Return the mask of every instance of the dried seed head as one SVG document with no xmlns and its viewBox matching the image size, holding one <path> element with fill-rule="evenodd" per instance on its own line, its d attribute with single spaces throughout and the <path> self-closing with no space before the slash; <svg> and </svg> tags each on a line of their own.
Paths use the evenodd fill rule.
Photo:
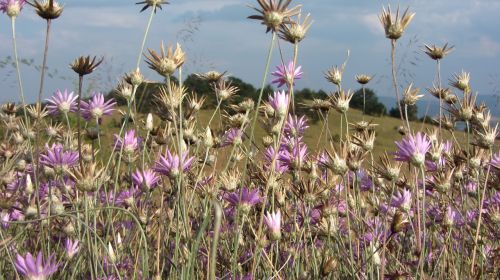
<svg viewBox="0 0 500 280">
<path fill-rule="evenodd" d="M 452 52 L 454 47 L 452 46 L 448 47 L 448 43 L 447 43 L 442 47 L 438 47 L 435 45 L 430 46 L 426 45 L 425 44 L 425 49 L 423 50 L 431 59 L 435 60 L 439 60 L 443 58 L 451 52 Z"/>
<path fill-rule="evenodd" d="M 42 18 L 48 20 L 52 20 L 57 18 L 62 14 L 63 8 L 59 3 L 53 0 L 43 0 L 43 2 L 40 2 L 35 0 L 33 4 L 34 7 L 37 14 Z"/>
<path fill-rule="evenodd" d="M 136 71 L 132 71 L 126 74 L 125 75 L 123 78 L 127 83 L 133 86 L 137 86 L 137 87 L 143 83 L 144 81 L 144 77 L 141 73 L 139 69 L 134 70 Z"/>
<path fill-rule="evenodd" d="M 133 91 L 133 87 L 131 84 L 124 82 L 120 82 L 114 91 L 116 94 L 126 100 L 130 100 L 131 96 L 132 98 Z"/>
<path fill-rule="evenodd" d="M 300 5 L 294 7 L 289 9 L 288 8 L 292 0 L 281 1 L 283 0 L 280 0 L 277 4 L 276 0 L 257 0 L 257 1 L 261 8 L 251 7 L 260 14 L 249 16 L 248 18 L 262 21 L 262 25 L 266 25 L 267 29 L 266 32 L 272 31 L 276 32 L 282 24 L 290 23 L 290 17 L 297 15 L 300 11 Z"/>
<path fill-rule="evenodd" d="M 73 179 L 76 183 L 76 188 L 83 192 L 92 192 L 97 190 L 99 180 L 103 178 L 101 176 L 103 173 L 104 168 L 98 169 L 95 163 L 90 164 L 86 164 L 82 170 L 78 167 L 73 170 L 70 174 Z"/>
<path fill-rule="evenodd" d="M 387 153 L 384 153 L 380 158 L 380 162 L 382 163 L 378 166 L 374 166 L 378 174 L 383 178 L 389 181 L 395 181 L 399 176 L 402 163 L 400 162 L 396 162 L 392 160 L 391 159 Z"/>
<path fill-rule="evenodd" d="M 300 42 L 304 39 L 306 34 L 312 23 L 312 21 L 309 21 L 310 14 L 307 14 L 303 21 L 301 23 L 301 16 L 300 12 L 297 16 L 297 20 L 291 20 L 290 23 L 284 24 L 281 27 L 279 35 L 280 38 L 293 44 L 296 44 Z"/>
<path fill-rule="evenodd" d="M 406 9 L 400 19 L 399 16 L 399 5 L 394 18 L 391 12 L 390 6 L 388 6 L 387 11 L 384 6 L 383 9 L 382 14 L 378 17 L 385 31 L 386 36 L 388 39 L 395 40 L 399 39 L 403 34 L 405 30 L 414 17 L 415 13 L 409 13 L 409 8 Z"/>
<path fill-rule="evenodd" d="M 73 71 L 77 73 L 80 77 L 87 75 L 91 73 L 103 62 L 104 58 L 98 59 L 94 56 L 91 60 L 90 56 L 85 57 L 81 56 L 74 60 L 70 65 Z"/>
<path fill-rule="evenodd" d="M 343 67 L 339 67 L 335 66 L 331 68 L 325 73 L 325 77 L 327 80 L 328 81 L 335 85 L 339 86 L 341 83 L 344 70 L 344 65 L 341 66 Z"/>
<path fill-rule="evenodd" d="M 403 100 L 404 104 L 410 106 L 414 106 L 418 100 L 424 96 L 425 95 L 419 95 L 420 89 L 418 88 L 413 89 L 413 83 L 411 83 L 405 90 L 405 91 L 403 95 Z"/>
<path fill-rule="evenodd" d="M 351 100 L 354 94 L 351 90 L 345 91 L 343 90 L 338 93 L 333 94 L 331 98 L 331 102 L 334 109 L 335 108 L 338 112 L 342 113 L 346 113 L 348 111 L 349 107 L 350 100 Z"/>
<path fill-rule="evenodd" d="M 391 224 L 391 232 L 394 234 L 400 232 L 406 228 L 406 227 L 409 223 L 408 219 L 404 213 L 400 211 L 396 211 L 393 217 Z"/>
<path fill-rule="evenodd" d="M 358 83 L 362 85 L 366 85 L 367 84 L 372 80 L 373 76 L 364 74 L 359 74 L 361 75 L 356 75 L 355 78 Z"/>
<path fill-rule="evenodd" d="M 469 86 L 470 78 L 470 74 L 462 70 L 462 72 L 458 74 L 454 74 L 453 78 L 449 80 L 450 85 L 456 88 L 465 92 L 470 90 L 470 84 Z"/>
<path fill-rule="evenodd" d="M 220 73 L 216 71 L 208 71 L 208 72 L 200 74 L 195 74 L 197 77 L 208 82 L 209 83 L 216 83 L 223 78 L 227 71 L 225 71 L 222 73 Z"/>
<path fill-rule="evenodd" d="M 214 83 L 213 85 L 213 89 L 218 99 L 224 101 L 228 99 L 237 93 L 240 90 L 235 86 L 231 86 L 232 82 L 221 79 L 218 83 Z"/>
<path fill-rule="evenodd" d="M 158 7 L 161 11 L 162 8 L 161 5 L 168 4 L 169 4 L 169 2 L 164 0 L 146 0 L 144 1 L 139 2 L 135 3 L 140 5 L 143 4 L 145 4 L 144 5 L 140 12 L 142 12 L 146 10 L 147 8 L 151 7 L 153 8 L 155 13 L 156 13 Z"/>
<path fill-rule="evenodd" d="M 149 55 L 145 54 L 146 62 L 150 68 L 154 70 L 160 75 L 164 77 L 168 77 L 172 75 L 185 61 L 185 53 L 183 52 L 179 43 L 177 43 L 175 51 L 174 51 L 172 46 L 170 46 L 168 48 L 166 53 L 163 42 L 161 44 L 161 50 L 160 54 L 156 53 L 154 50 L 148 49 Z"/>
</svg>

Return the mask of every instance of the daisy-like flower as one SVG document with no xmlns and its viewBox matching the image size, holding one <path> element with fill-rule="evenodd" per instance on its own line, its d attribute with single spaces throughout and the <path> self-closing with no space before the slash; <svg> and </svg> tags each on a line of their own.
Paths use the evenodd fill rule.
<svg viewBox="0 0 500 280">
<path fill-rule="evenodd" d="M 290 98 L 288 94 L 284 91 L 278 91 L 273 93 L 273 95 L 269 97 L 268 103 L 274 111 L 275 116 L 279 117 L 281 119 L 285 118 L 286 114 L 288 110 L 289 100 Z"/>
<path fill-rule="evenodd" d="M 392 196 L 390 205 L 393 207 L 400 209 L 401 211 L 408 212 L 411 208 L 411 196 L 412 196 L 410 191 L 406 189 L 399 191 L 394 195 Z"/>
<path fill-rule="evenodd" d="M 147 169 L 143 171 L 139 170 L 136 170 L 132 175 L 132 181 L 133 185 L 140 188 L 144 190 L 149 190 L 155 187 L 158 183 L 160 179 L 160 178 L 153 170 Z"/>
<path fill-rule="evenodd" d="M 307 145 L 299 141 L 292 143 L 290 148 L 281 149 L 278 156 L 279 160 L 290 169 L 295 170 L 300 170 L 305 162 L 308 154 L 307 149 Z"/>
<path fill-rule="evenodd" d="M 491 161 L 490 160 L 490 165 L 496 169 L 498 171 L 500 171 L 500 152 L 497 152 L 497 153 L 493 155 Z"/>
<path fill-rule="evenodd" d="M 281 25 L 290 23 L 290 17 L 297 15 L 300 11 L 300 5 L 294 7 L 290 9 L 287 9 L 291 2 L 291 0 L 257 0 L 257 1 L 261 8 L 251 7 L 259 13 L 259 15 L 252 15 L 247 18 L 252 19 L 261 20 L 263 25 L 267 26 L 266 32 L 272 31 L 276 32 Z"/>
<path fill-rule="evenodd" d="M 101 93 L 97 93 L 95 92 L 90 100 L 86 101 L 81 101 L 81 111 L 82 117 L 88 121 L 93 119 L 99 122 L 103 116 L 110 115 L 115 109 L 112 107 L 116 105 L 116 103 L 113 98 L 112 98 L 105 102 L 104 95 Z"/>
<path fill-rule="evenodd" d="M 80 249 L 78 240 L 74 240 L 67 238 L 66 240 L 65 238 L 64 244 L 65 252 L 68 259 L 72 259 L 79 251 Z"/>
<path fill-rule="evenodd" d="M 286 84 L 290 89 L 291 85 L 295 85 L 295 80 L 300 79 L 302 76 L 303 72 L 301 72 L 301 66 L 298 66 L 296 69 L 293 61 L 289 61 L 288 65 L 282 64 L 276 67 L 278 69 L 270 74 L 275 77 L 276 77 L 273 81 L 272 79 L 272 84 L 278 84 L 278 87 L 281 87 Z"/>
<path fill-rule="evenodd" d="M 195 157 L 190 157 L 188 152 L 183 153 L 180 157 L 171 153 L 167 149 L 165 156 L 160 156 L 155 165 L 153 170 L 159 173 L 167 176 L 172 179 L 178 178 L 181 174 L 181 172 L 185 173 L 188 172 L 191 167 Z"/>
<path fill-rule="evenodd" d="M 49 104 L 46 106 L 49 112 L 54 115 L 60 113 L 66 114 L 70 112 L 75 112 L 77 108 L 76 101 L 79 95 L 76 95 L 72 92 L 68 92 L 68 90 L 64 90 L 64 92 L 57 90 L 51 98 L 46 100 Z"/>
<path fill-rule="evenodd" d="M 275 151 L 274 147 L 272 145 L 268 147 L 267 147 L 265 151 L 264 152 L 264 167 L 267 171 L 271 169 L 271 166 L 274 159 L 274 171 L 281 174 L 287 171 L 288 170 L 288 166 L 284 163 L 279 160 L 279 150 Z"/>
<path fill-rule="evenodd" d="M 55 254 L 50 255 L 48 259 L 44 262 L 42 252 L 39 252 L 35 260 L 34 256 L 31 253 L 27 253 L 25 257 L 17 254 L 14 264 L 18 272 L 27 279 L 32 280 L 44 280 L 49 278 L 53 274 L 57 271 L 59 264 L 55 262 Z"/>
<path fill-rule="evenodd" d="M 225 133 L 222 140 L 221 147 L 224 147 L 232 145 L 239 146 L 243 141 L 244 134 L 243 131 L 237 128 L 232 128 L 225 132 Z"/>
<path fill-rule="evenodd" d="M 40 155 L 40 163 L 46 166 L 53 168 L 59 174 L 66 171 L 71 167 L 75 166 L 78 162 L 79 158 L 79 153 L 71 150 L 64 150 L 63 145 L 57 144 L 50 147 L 46 144 L 46 153 Z"/>
<path fill-rule="evenodd" d="M 403 34 L 405 30 L 414 17 L 415 13 L 409 13 L 409 8 L 406 9 L 400 19 L 399 14 L 400 16 L 399 6 L 397 10 L 394 18 L 391 12 L 390 6 L 388 6 L 387 11 L 384 6 L 382 13 L 379 17 L 380 22 L 384 28 L 387 39 L 395 40 L 399 39 Z"/>
<path fill-rule="evenodd" d="M 127 131 L 124 136 L 122 140 L 116 133 L 114 136 L 114 142 L 115 140 L 114 149 L 116 151 L 120 151 L 123 149 L 124 154 L 127 155 L 131 155 L 136 151 L 139 149 L 140 140 L 141 139 L 136 136 L 136 133 L 134 129 Z"/>
<path fill-rule="evenodd" d="M 26 3 L 26 0 L 1 0 L 0 3 L 0 11 L 7 14 L 10 17 L 14 17 L 18 16 L 22 9 Z"/>
<path fill-rule="evenodd" d="M 305 116 L 302 116 L 299 118 L 295 115 L 290 114 L 287 119 L 286 124 L 285 122 L 284 132 L 286 136 L 293 137 L 302 136 L 307 128 L 309 127 L 307 123 L 307 120 Z"/>
<path fill-rule="evenodd" d="M 249 213 L 251 207 L 255 205 L 261 201 L 260 193 L 258 189 L 251 190 L 244 186 L 241 191 L 237 191 L 230 193 L 226 193 L 223 198 L 233 207 L 239 207 L 245 213 Z"/>
<path fill-rule="evenodd" d="M 271 240 L 279 240 L 281 237 L 281 214 L 280 210 L 276 211 L 278 212 L 272 213 L 267 212 L 266 216 L 264 218 L 264 222 L 268 228 Z"/>
<path fill-rule="evenodd" d="M 401 142 L 395 142 L 398 148 L 395 154 L 395 161 L 401 161 L 408 162 L 418 167 L 422 167 L 425 162 L 425 156 L 431 147 L 431 143 L 425 134 L 419 132 L 415 135 L 410 135 L 402 139 Z"/>
</svg>

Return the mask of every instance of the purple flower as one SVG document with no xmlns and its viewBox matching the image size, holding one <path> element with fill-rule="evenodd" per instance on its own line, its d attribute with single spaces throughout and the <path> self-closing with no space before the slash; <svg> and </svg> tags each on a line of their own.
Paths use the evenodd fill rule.
<svg viewBox="0 0 500 280">
<path fill-rule="evenodd" d="M 274 171 L 279 173 L 283 173 L 287 171 L 288 170 L 288 166 L 279 160 L 279 151 L 275 153 L 275 149 L 271 146 L 269 146 L 264 152 L 264 161 L 265 165 L 264 166 L 266 171 L 269 171 L 271 168 L 271 166 L 274 159 Z"/>
<path fill-rule="evenodd" d="M 103 94 L 94 92 L 92 98 L 88 102 L 84 101 L 81 101 L 81 111 L 82 117 L 88 121 L 93 119 L 99 121 L 103 117 L 101 116 L 110 115 L 114 111 L 113 106 L 117 105 L 112 98 L 105 102 Z"/>
<path fill-rule="evenodd" d="M 303 116 L 299 118 L 295 115 L 289 115 L 287 120 L 285 124 L 284 131 L 285 135 L 290 136 L 296 137 L 297 136 L 302 136 L 307 128 L 309 127 L 307 124 L 307 119 Z"/>
<path fill-rule="evenodd" d="M 443 223 L 444 225 L 450 227 L 454 225 L 459 221 L 459 217 L 457 211 L 454 210 L 450 207 L 452 206 L 448 206 L 445 213 L 444 212 Z"/>
<path fill-rule="evenodd" d="M 35 260 L 31 253 L 27 253 L 25 257 L 20 256 L 18 253 L 14 264 L 18 272 L 26 278 L 32 280 L 44 280 L 49 278 L 49 276 L 53 274 L 57 271 L 59 264 L 55 263 L 55 254 L 50 255 L 48 259 L 44 263 L 42 252 L 39 252 Z"/>
<path fill-rule="evenodd" d="M 188 152 L 183 153 L 181 157 L 177 155 L 173 155 L 169 150 L 167 150 L 165 156 L 160 156 L 156 163 L 156 164 L 153 170 L 159 173 L 167 176 L 172 179 L 178 178 L 182 172 L 188 172 L 195 158 L 193 157 L 188 158 Z"/>
<path fill-rule="evenodd" d="M 77 107 L 76 101 L 79 95 L 76 95 L 72 92 L 68 93 L 68 90 L 64 90 L 64 92 L 57 90 L 51 98 L 45 100 L 49 103 L 47 106 L 48 112 L 54 115 L 60 113 L 67 114 L 67 113 L 76 111 Z"/>
<path fill-rule="evenodd" d="M 406 189 L 399 191 L 394 195 L 392 197 L 390 205 L 393 207 L 398 208 L 403 211 L 408 212 L 411 208 L 411 196 L 412 196 L 410 191 Z"/>
<path fill-rule="evenodd" d="M 236 145 L 236 146 L 241 144 L 244 136 L 243 131 L 237 128 L 232 128 L 225 132 L 222 142 L 221 147 L 224 147 L 232 145 Z"/>
<path fill-rule="evenodd" d="M 68 259 L 72 259 L 78 252 L 80 249 L 78 240 L 74 240 L 67 238 L 66 240 L 65 238 L 64 244 L 65 252 Z"/>
<path fill-rule="evenodd" d="M 41 154 L 40 162 L 44 165 L 53 168 L 56 172 L 60 173 L 74 166 L 78 163 L 79 157 L 78 153 L 70 150 L 65 150 L 61 144 L 56 144 L 49 148 L 47 144 L 46 147 L 47 150 L 45 154 Z"/>
<path fill-rule="evenodd" d="M 500 151 L 498 152 L 492 156 L 492 158 L 490 162 L 490 165 L 496 169 L 496 170 L 500 170 Z"/>
<path fill-rule="evenodd" d="M 300 170 L 307 158 L 308 153 L 307 152 L 307 145 L 298 141 L 292 146 L 288 148 L 281 149 L 279 153 L 278 158 L 284 165 L 288 166 L 289 169 Z"/>
<path fill-rule="evenodd" d="M 397 152 L 395 154 L 395 160 L 408 162 L 418 167 L 422 167 L 425 161 L 425 154 L 430 150 L 431 143 L 425 134 L 419 132 L 415 135 L 410 135 L 402 139 L 401 142 L 395 142 L 398 148 Z"/>
<path fill-rule="evenodd" d="M 477 190 L 477 184 L 471 181 L 468 182 L 468 183 L 464 185 L 464 189 L 466 190 L 469 195 L 475 195 Z"/>
<path fill-rule="evenodd" d="M 277 70 L 271 73 L 272 76 L 276 77 L 273 81 L 272 79 L 272 84 L 278 84 L 278 87 L 282 87 L 285 83 L 288 86 L 292 85 L 291 84 L 295 85 L 294 81 L 301 78 L 303 73 L 302 71 L 301 73 L 301 66 L 296 67 L 295 69 L 293 61 L 289 61 L 288 66 L 284 64 L 277 66 Z"/>
<path fill-rule="evenodd" d="M 146 189 L 148 190 L 154 188 L 157 184 L 159 182 L 160 178 L 155 172 L 149 169 L 147 169 L 143 171 L 139 170 L 135 171 L 132 175 L 132 181 L 133 185 L 142 189 Z"/>
<path fill-rule="evenodd" d="M 275 213 L 270 213 L 268 212 L 264 218 L 264 222 L 268 228 L 269 230 L 270 236 L 272 240 L 279 240 L 281 237 L 281 214 L 279 210 Z"/>
<path fill-rule="evenodd" d="M 273 108 L 275 116 L 279 117 L 280 118 L 284 118 L 286 115 L 288 110 L 289 100 L 289 95 L 284 91 L 276 91 L 278 92 L 274 92 L 272 96 L 269 96 L 269 100 L 268 101 L 269 105 Z"/>
<path fill-rule="evenodd" d="M 127 155 L 132 155 L 135 151 L 139 149 L 140 138 L 136 137 L 136 133 L 134 129 L 133 129 L 126 132 L 125 131 L 124 139 L 120 138 L 116 133 L 114 136 L 115 141 L 114 148 L 115 151 L 120 151 L 123 149 L 124 154 Z"/>
<path fill-rule="evenodd" d="M 10 17 L 15 17 L 19 14 L 23 7 L 26 3 L 26 0 L 1 0 L 0 3 L 0 10 L 4 13 L 5 13 Z"/>
<path fill-rule="evenodd" d="M 231 193 L 227 193 L 224 195 L 224 199 L 229 202 L 232 207 L 240 207 L 244 213 L 248 213 L 250 211 L 251 207 L 260 202 L 261 198 L 260 199 L 260 194 L 258 189 L 250 190 L 245 186 L 241 191 L 236 191 Z"/>
</svg>

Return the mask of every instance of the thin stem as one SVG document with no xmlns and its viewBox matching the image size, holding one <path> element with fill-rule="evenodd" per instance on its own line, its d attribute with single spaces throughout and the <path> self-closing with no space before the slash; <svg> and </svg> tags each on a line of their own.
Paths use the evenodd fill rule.
<svg viewBox="0 0 500 280">
<path fill-rule="evenodd" d="M 144 49 L 147 38 L 152 21 L 153 18 L 155 13 L 156 7 L 152 7 L 151 9 L 151 13 L 149 17 L 145 32 L 143 38 L 140 51 L 138 55 L 138 57 L 136 65 L 136 69 L 138 70 L 140 66 L 141 59 Z"/>
<path fill-rule="evenodd" d="M 209 278 L 210 280 L 214 280 L 216 279 L 215 270 L 216 272 L 217 260 L 217 247 L 219 236 L 221 224 L 222 216 L 222 209 L 219 203 L 215 200 L 214 199 L 213 204 L 215 212 L 215 220 L 213 238 L 211 250 L 210 254 L 209 269 Z"/>
<path fill-rule="evenodd" d="M 79 79 L 77 107 L 77 133 L 79 160 L 80 169 L 83 173 L 83 168 L 81 140 L 81 98 L 83 82 L 83 76 L 81 75 L 80 74 Z"/>
<path fill-rule="evenodd" d="M 396 40 L 392 39 L 394 40 L 391 40 L 391 56 L 392 74 L 392 78 L 393 84 L 396 94 L 398 107 L 399 109 L 401 120 L 404 121 L 403 116 L 403 112 L 401 104 L 400 95 L 397 82 L 396 63 L 395 61 L 396 57 Z"/>
</svg>

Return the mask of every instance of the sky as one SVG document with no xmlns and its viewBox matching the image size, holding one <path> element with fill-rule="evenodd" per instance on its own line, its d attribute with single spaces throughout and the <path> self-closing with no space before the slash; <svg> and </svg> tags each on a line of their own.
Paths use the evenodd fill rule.
<svg viewBox="0 0 500 280">
<path fill-rule="evenodd" d="M 350 52 L 343 79 L 345 88 L 358 89 L 353 76 L 363 73 L 375 75 L 375 79 L 368 85 L 382 96 L 392 96 L 390 73 L 390 41 L 386 39 L 378 18 L 383 6 L 390 4 L 393 10 L 399 5 L 404 9 L 408 6 L 416 14 L 402 38 L 398 41 L 397 56 L 402 88 L 411 82 L 423 89 L 430 87 L 435 79 L 436 64 L 422 52 L 424 44 L 442 45 L 448 42 L 456 49 L 442 61 L 442 78 L 444 84 L 455 74 L 464 70 L 471 73 L 472 88 L 481 95 L 500 94 L 500 33 L 497 29 L 500 24 L 500 0 L 420 0 L 406 1 L 330 0 L 293 0 L 291 6 L 301 4 L 303 14 L 310 13 L 313 24 L 300 46 L 298 61 L 303 68 L 304 76 L 297 84 L 298 88 L 308 88 L 332 91 L 333 87 L 324 80 L 324 72 L 333 66 L 342 64 Z M 168 44 L 180 43 L 187 54 L 187 61 L 183 71 L 186 74 L 211 70 L 225 71 L 259 87 L 263 74 L 271 36 L 260 22 L 246 18 L 255 13 L 248 5 L 258 5 L 255 0 L 171 0 L 171 5 L 165 5 L 154 16 L 145 47 L 159 51 L 161 40 Z M 86 90 L 107 91 L 117 84 L 121 75 L 134 69 L 150 10 L 140 13 L 141 6 L 130 0 L 65 0 L 63 16 L 53 22 L 48 59 L 49 72 L 43 98 L 47 98 L 57 89 L 74 89 L 76 77 L 68 65 L 79 55 L 104 56 L 105 62 L 86 82 Z M 35 65 L 41 65 L 46 23 L 36 15 L 31 7 L 26 7 L 16 21 L 19 56 L 34 63 L 22 65 L 22 70 L 27 102 L 36 101 L 40 77 Z M 10 65 L 0 70 L 0 102 L 18 101 L 19 97 L 14 70 Z M 0 62 L 13 54 L 10 19 L 5 15 L 0 14 Z M 290 43 L 280 42 L 284 61 L 291 59 L 293 50 Z M 140 68 L 149 80 L 161 80 L 142 60 Z M 278 49 L 274 49 L 272 68 L 280 63 Z"/>
</svg>

